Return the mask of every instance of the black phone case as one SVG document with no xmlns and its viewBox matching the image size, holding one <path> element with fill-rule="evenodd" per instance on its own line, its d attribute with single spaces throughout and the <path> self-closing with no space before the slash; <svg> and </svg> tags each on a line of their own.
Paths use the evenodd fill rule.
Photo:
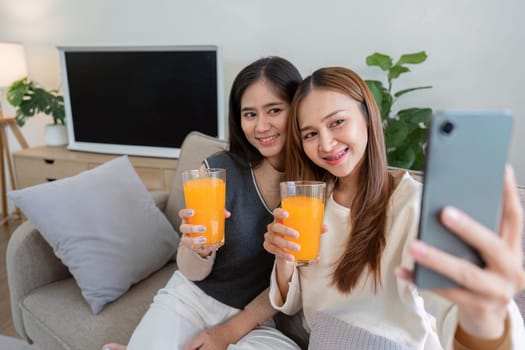
<svg viewBox="0 0 525 350">
<path fill-rule="evenodd" d="M 446 205 L 456 207 L 495 232 L 499 224 L 504 172 L 512 128 L 512 117 L 509 111 L 440 111 L 432 117 L 429 128 L 418 238 L 430 245 L 483 267 L 483 262 L 477 251 L 468 245 L 456 235 L 448 231 L 441 223 L 439 217 L 441 211 Z M 416 263 L 415 270 L 415 282 L 417 286 L 424 289 L 453 287 L 458 285 L 453 281 Z"/>
</svg>

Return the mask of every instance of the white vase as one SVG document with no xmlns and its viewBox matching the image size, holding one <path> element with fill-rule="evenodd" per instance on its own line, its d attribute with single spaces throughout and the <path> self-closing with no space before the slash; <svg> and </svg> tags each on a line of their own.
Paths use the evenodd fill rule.
<svg viewBox="0 0 525 350">
<path fill-rule="evenodd" d="M 45 140 L 47 145 L 52 146 L 62 146 L 68 143 L 67 133 L 67 129 L 65 125 L 48 124 L 46 125 Z"/>
</svg>

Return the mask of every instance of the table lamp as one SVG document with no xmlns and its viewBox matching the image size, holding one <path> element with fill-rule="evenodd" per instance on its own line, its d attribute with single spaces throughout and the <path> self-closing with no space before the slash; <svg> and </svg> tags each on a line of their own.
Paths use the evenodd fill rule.
<svg viewBox="0 0 525 350">
<path fill-rule="evenodd" d="M 3 115 L 1 102 L 3 97 L 0 92 L 0 190 L 2 210 L 0 221 L 2 225 L 9 219 L 6 192 L 7 192 L 6 173 L 6 162 L 9 171 L 11 186 L 14 190 L 16 188 L 10 151 L 6 132 L 6 128 L 10 127 L 22 148 L 27 148 L 28 146 L 16 122 L 14 117 L 7 117 Z M 15 81 L 27 76 L 27 69 L 23 45 L 17 43 L 0 43 L 0 89 L 7 91 L 7 88 Z"/>
<path fill-rule="evenodd" d="M 17 43 L 0 43 L 0 88 L 8 87 L 15 81 L 27 76 L 26 60 L 25 59 L 24 49 L 22 45 Z M 2 112 L 0 109 L 0 115 Z"/>
</svg>

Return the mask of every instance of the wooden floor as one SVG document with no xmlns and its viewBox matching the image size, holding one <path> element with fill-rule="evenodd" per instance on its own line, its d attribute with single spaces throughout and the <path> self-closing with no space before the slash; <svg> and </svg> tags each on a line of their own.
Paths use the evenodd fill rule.
<svg viewBox="0 0 525 350">
<path fill-rule="evenodd" d="M 1 256 L 0 265 L 0 334 L 19 337 L 12 324 L 11 315 L 9 293 L 7 283 L 6 260 L 6 249 L 8 240 L 11 234 L 22 222 L 20 219 L 11 219 L 4 225 L 0 224 L 0 258 Z"/>
</svg>

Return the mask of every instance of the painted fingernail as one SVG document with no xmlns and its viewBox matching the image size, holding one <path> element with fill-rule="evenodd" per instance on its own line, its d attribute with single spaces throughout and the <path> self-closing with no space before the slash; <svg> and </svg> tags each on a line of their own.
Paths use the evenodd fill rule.
<svg viewBox="0 0 525 350">
<path fill-rule="evenodd" d="M 291 255 L 287 255 L 286 258 L 287 261 L 290 262 L 294 262 L 295 260 L 294 256 Z"/>
<path fill-rule="evenodd" d="M 206 237 L 201 236 L 201 237 L 198 238 L 198 242 L 201 243 L 207 242 L 206 241 Z"/>
<path fill-rule="evenodd" d="M 415 252 L 418 256 L 424 256 L 426 255 L 428 251 L 428 247 L 423 243 L 419 241 L 415 241 L 412 246 Z"/>
<path fill-rule="evenodd" d="M 290 249 L 294 251 L 299 251 L 301 248 L 302 247 L 298 244 L 292 243 L 290 245 Z"/>
<path fill-rule="evenodd" d="M 204 226 L 199 226 L 198 228 L 198 232 L 205 232 L 206 231 L 206 227 Z"/>
<path fill-rule="evenodd" d="M 194 211 L 193 209 L 189 209 L 187 212 L 188 217 L 189 216 L 193 216 L 194 215 Z M 109 350 L 111 349 L 107 349 L 105 350 Z"/>
<path fill-rule="evenodd" d="M 287 234 L 291 237 L 297 239 L 299 237 L 299 233 L 291 229 L 288 229 Z"/>
</svg>

